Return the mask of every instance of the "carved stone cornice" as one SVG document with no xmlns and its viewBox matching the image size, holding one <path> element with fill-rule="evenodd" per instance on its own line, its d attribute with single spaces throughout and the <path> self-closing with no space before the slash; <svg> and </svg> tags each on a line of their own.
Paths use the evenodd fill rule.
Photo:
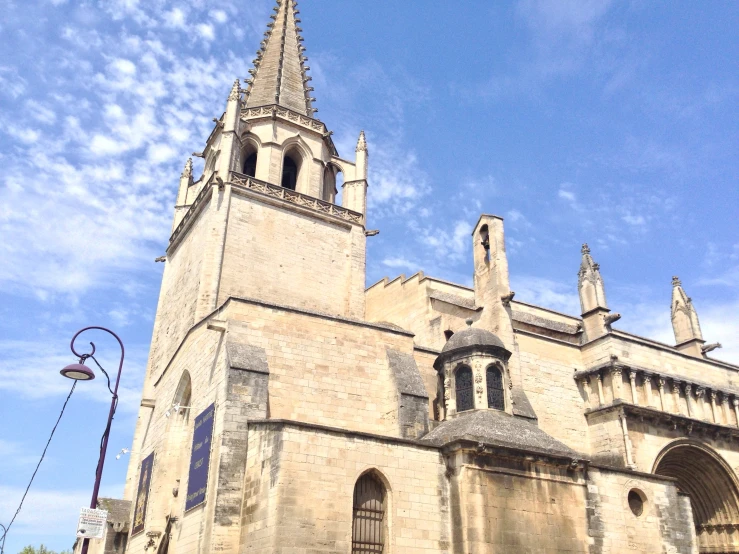
<svg viewBox="0 0 739 554">
<path fill-rule="evenodd" d="M 338 157 L 338 152 L 335 146 L 332 138 L 325 124 L 319 120 L 278 105 L 274 104 L 256 107 L 248 107 L 242 109 L 240 118 L 244 123 L 266 118 L 271 119 L 281 118 L 312 132 L 320 134 L 323 139 L 328 145 L 332 155 Z"/>
<path fill-rule="evenodd" d="M 674 430 L 680 429 L 685 435 L 698 434 L 707 436 L 718 440 L 722 439 L 735 441 L 739 444 L 739 427 L 719 424 L 679 414 L 667 412 L 651 407 L 637 405 L 620 400 L 616 400 L 610 404 L 586 410 L 585 414 L 586 418 L 594 415 L 612 412 L 626 418 L 631 421 L 640 423 L 645 422 Z"/>
<path fill-rule="evenodd" d="M 702 396 L 708 391 L 710 395 L 717 393 L 726 398 L 730 398 L 739 399 L 739 390 L 729 386 L 709 384 L 681 376 L 677 376 L 651 369 L 625 364 L 619 361 L 611 361 L 611 362 L 576 372 L 574 375 L 575 380 L 578 381 L 589 379 L 591 375 L 598 373 L 620 371 L 627 371 L 631 380 L 634 382 L 639 374 L 643 375 L 645 380 L 655 378 L 661 381 L 672 381 L 673 392 L 676 387 L 679 389 L 680 385 L 684 384 L 686 392 L 696 391 L 697 396 Z"/>
</svg>

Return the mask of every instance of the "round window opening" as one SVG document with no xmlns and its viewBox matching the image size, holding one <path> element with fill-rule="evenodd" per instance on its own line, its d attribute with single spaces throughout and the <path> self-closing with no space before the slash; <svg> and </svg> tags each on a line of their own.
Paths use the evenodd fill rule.
<svg viewBox="0 0 739 554">
<path fill-rule="evenodd" d="M 638 517 L 642 515 L 644 508 L 645 499 L 644 494 L 636 489 L 632 489 L 628 494 L 628 503 L 631 510 L 634 515 Z"/>
</svg>

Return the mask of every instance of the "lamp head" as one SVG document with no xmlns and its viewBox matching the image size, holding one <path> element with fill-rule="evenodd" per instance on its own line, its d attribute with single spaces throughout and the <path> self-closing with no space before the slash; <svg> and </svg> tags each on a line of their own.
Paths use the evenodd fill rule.
<svg viewBox="0 0 739 554">
<path fill-rule="evenodd" d="M 74 380 L 83 380 L 81 381 L 93 380 L 95 376 L 94 372 L 88 367 L 80 363 L 72 364 L 67 366 L 60 371 L 61 375 Z"/>
</svg>

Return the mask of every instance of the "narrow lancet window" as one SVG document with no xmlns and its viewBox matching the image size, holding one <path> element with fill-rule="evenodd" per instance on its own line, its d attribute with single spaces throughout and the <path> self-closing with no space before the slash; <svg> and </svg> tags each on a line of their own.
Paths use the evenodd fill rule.
<svg viewBox="0 0 739 554">
<path fill-rule="evenodd" d="M 352 554 L 384 554 L 386 497 L 384 485 L 373 475 L 368 473 L 360 478 L 355 485 L 353 503 Z"/>
<path fill-rule="evenodd" d="M 469 410 L 474 408 L 474 403 L 473 392 L 474 387 L 472 374 L 472 370 L 468 367 L 463 367 L 456 371 L 455 378 L 456 406 L 457 412 Z"/>
<path fill-rule="evenodd" d="M 487 387 L 488 407 L 500 410 L 505 410 L 505 405 L 503 381 L 501 371 L 497 368 L 493 366 L 488 367 L 486 375 L 487 379 Z"/>
</svg>

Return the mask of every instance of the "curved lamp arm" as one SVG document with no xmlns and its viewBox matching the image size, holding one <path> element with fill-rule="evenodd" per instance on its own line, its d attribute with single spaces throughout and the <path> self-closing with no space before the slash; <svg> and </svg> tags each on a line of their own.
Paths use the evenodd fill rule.
<svg viewBox="0 0 739 554">
<path fill-rule="evenodd" d="M 107 424 L 102 439 L 100 454 L 96 471 L 96 477 L 90 505 L 90 509 L 96 509 L 104 464 L 107 449 L 110 430 L 117 403 L 119 386 L 125 354 L 124 346 L 120 338 L 112 331 L 106 328 L 97 326 L 90 326 L 82 329 L 75 334 L 70 343 L 70 348 L 74 355 L 82 359 L 93 356 L 96 350 L 94 343 L 90 342 L 92 348 L 92 352 L 85 354 L 79 354 L 75 348 L 75 341 L 79 335 L 89 330 L 98 330 L 106 332 L 113 336 L 119 343 L 121 350 L 121 356 L 115 386 L 112 392 L 112 400 Z M 87 554 L 89 546 L 89 538 L 84 538 L 81 554 Z"/>
</svg>

